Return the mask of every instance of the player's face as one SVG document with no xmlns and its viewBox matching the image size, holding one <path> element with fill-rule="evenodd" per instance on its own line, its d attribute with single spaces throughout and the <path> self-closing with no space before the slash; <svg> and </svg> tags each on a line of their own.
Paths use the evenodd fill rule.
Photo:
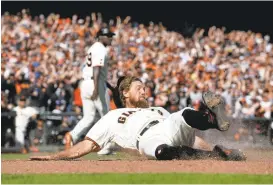
<svg viewBox="0 0 273 185">
<path fill-rule="evenodd" d="M 112 41 L 112 38 L 110 37 L 104 36 L 100 36 L 100 40 L 105 44 L 107 45 L 111 45 Z"/>
<path fill-rule="evenodd" d="M 146 95 L 146 90 L 145 86 L 142 82 L 138 81 L 135 81 L 134 83 L 133 81 L 130 87 L 129 94 L 129 100 L 131 104 L 136 106 L 137 107 L 141 108 L 145 108 L 149 107 L 148 100 L 147 102 Z"/>
<path fill-rule="evenodd" d="M 18 103 L 19 107 L 24 108 L 26 104 L 26 102 L 25 101 L 21 101 L 21 99 Z"/>
</svg>

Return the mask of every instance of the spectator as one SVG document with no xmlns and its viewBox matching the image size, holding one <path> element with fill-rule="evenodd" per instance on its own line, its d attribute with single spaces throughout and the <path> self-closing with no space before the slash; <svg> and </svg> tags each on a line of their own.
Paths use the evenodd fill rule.
<svg viewBox="0 0 273 185">
<path fill-rule="evenodd" d="M 43 140 L 44 130 L 43 123 L 42 121 L 38 121 L 37 124 L 37 128 L 35 130 L 33 142 L 34 146 L 37 146 L 43 143 L 44 142 Z"/>
<path fill-rule="evenodd" d="M 11 113 L 12 109 L 12 108 L 11 104 L 8 104 L 7 95 L 3 93 L 1 93 L 1 147 L 5 147 L 8 143 L 9 146 L 14 146 L 15 144 L 15 138 L 14 136 L 15 132 L 15 128 L 13 123 L 14 121 L 14 117 L 5 115 L 2 114 L 7 113 Z"/>
</svg>

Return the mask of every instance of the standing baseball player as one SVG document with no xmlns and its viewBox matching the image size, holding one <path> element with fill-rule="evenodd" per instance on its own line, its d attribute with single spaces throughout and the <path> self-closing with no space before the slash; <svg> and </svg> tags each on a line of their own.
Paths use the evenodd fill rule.
<svg viewBox="0 0 273 185">
<path fill-rule="evenodd" d="M 73 144 L 77 142 L 81 135 L 86 133 L 90 128 L 94 122 L 97 110 L 101 118 L 109 111 L 109 96 L 107 92 L 106 84 L 107 76 L 107 46 L 111 45 L 112 38 L 115 34 L 111 32 L 108 28 L 102 28 L 97 34 L 97 41 L 88 49 L 86 65 L 83 69 L 83 73 L 82 75 L 83 79 L 80 86 L 82 102 L 83 102 L 83 117 L 71 132 L 66 133 L 65 138 L 65 149 L 69 149 Z"/>
<path fill-rule="evenodd" d="M 36 120 L 38 113 L 39 112 L 35 109 L 31 107 L 26 106 L 26 98 L 23 96 L 21 96 L 18 103 L 18 107 L 17 105 L 14 109 L 15 113 L 16 111 L 15 124 L 15 135 L 16 145 L 21 148 L 21 152 L 23 153 L 27 153 L 26 147 L 25 144 L 25 138 L 28 126 L 31 121 Z"/>
<path fill-rule="evenodd" d="M 107 144 L 112 141 L 123 148 L 134 150 L 150 159 L 164 160 L 181 159 L 192 159 L 215 158 L 226 160 L 246 160 L 244 154 L 238 150 L 232 149 L 227 149 L 217 144 L 212 150 L 208 151 L 199 149 L 201 144 L 196 138 L 194 128 L 203 130 L 212 129 L 217 129 L 221 131 L 225 131 L 229 128 L 230 124 L 224 112 L 224 102 L 221 97 L 209 92 L 203 94 L 203 100 L 207 110 L 200 112 L 188 107 L 170 115 L 164 108 L 158 107 L 152 107 L 148 108 L 148 103 L 145 97 L 145 86 L 138 78 L 130 77 L 126 77 L 121 83 L 119 87 L 120 98 L 122 103 L 126 108 L 116 109 L 111 111 L 97 122 L 97 123 L 87 134 L 84 141 L 80 142 L 69 150 L 46 156 L 36 156 L 29 158 L 32 160 L 58 160 L 78 158 L 91 152 L 97 152 Z"/>
</svg>

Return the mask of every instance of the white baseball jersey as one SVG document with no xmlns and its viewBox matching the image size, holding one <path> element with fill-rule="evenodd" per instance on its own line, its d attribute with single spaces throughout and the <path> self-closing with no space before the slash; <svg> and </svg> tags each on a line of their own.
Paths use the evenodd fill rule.
<svg viewBox="0 0 273 185">
<path fill-rule="evenodd" d="M 86 133 L 87 130 L 91 128 L 94 123 L 97 110 L 100 117 L 104 116 L 109 110 L 109 105 L 110 99 L 108 94 L 106 85 L 107 75 L 107 49 L 101 42 L 96 42 L 89 48 L 88 53 L 88 58 L 91 58 L 91 61 L 86 61 L 86 64 L 83 69 L 82 74 L 83 80 L 80 85 L 82 104 L 83 102 L 83 117 L 80 121 L 70 133 L 74 142 L 75 142 L 79 139 L 81 135 Z M 97 100 L 91 100 L 91 96 L 92 96 L 95 88 L 94 86 L 93 71 L 93 67 L 97 67 L 95 66 L 100 66 L 100 70 L 98 82 L 98 92 L 99 94 Z"/>
<path fill-rule="evenodd" d="M 101 67 L 99 79 L 99 81 L 103 81 L 105 83 L 107 79 L 107 58 L 106 60 L 107 51 L 106 47 L 101 43 L 99 42 L 95 42 L 88 50 L 88 55 L 91 55 L 91 64 L 90 68 L 87 64 L 90 62 L 88 61 L 85 62 L 87 63 L 83 69 L 82 76 L 84 79 L 89 77 L 93 77 L 93 67 L 99 66 L 100 67 Z"/>
<path fill-rule="evenodd" d="M 163 108 L 159 107 L 152 107 L 144 109 L 140 108 L 130 108 L 116 109 L 111 111 L 98 121 L 94 127 L 88 132 L 86 136 L 94 141 L 102 148 L 109 142 L 114 142 L 120 146 L 124 148 L 137 149 L 136 144 L 138 140 L 140 143 L 139 150 L 141 154 L 144 154 L 150 157 L 155 157 L 154 152 L 157 146 L 161 144 L 168 144 L 172 146 L 176 146 L 183 145 L 192 146 L 194 141 L 195 134 L 194 129 L 187 125 L 182 115 L 183 110 L 176 113 L 171 114 Z M 158 124 L 151 127 L 141 136 L 140 135 L 141 131 L 151 122 L 157 120 L 160 122 Z M 144 144 L 147 141 L 153 141 L 148 144 Z M 153 148 L 151 152 L 147 150 Z M 156 144 L 156 146 L 150 146 L 152 145 Z"/>
<path fill-rule="evenodd" d="M 108 112 L 109 106 L 110 98 L 108 97 L 106 84 L 107 78 L 107 49 L 102 43 L 98 42 L 96 42 L 88 49 L 88 53 L 89 57 L 91 55 L 91 64 L 90 66 L 86 65 L 89 64 L 89 61 L 86 61 L 86 64 L 83 69 L 82 74 L 84 81 L 81 82 L 81 96 L 84 98 L 89 98 L 92 96 L 94 89 L 93 72 L 93 67 L 100 66 L 100 70 L 98 82 L 98 90 L 100 99 L 99 101 L 103 107 L 99 108 L 105 110 L 104 113 Z"/>
<path fill-rule="evenodd" d="M 20 108 L 19 106 L 18 106 L 14 108 L 14 111 L 16 111 L 17 115 L 15 118 L 15 137 L 16 141 L 23 145 L 24 143 L 24 138 L 27 126 L 28 126 L 29 120 L 33 115 L 38 114 L 38 111 L 35 109 L 31 107 Z"/>
</svg>

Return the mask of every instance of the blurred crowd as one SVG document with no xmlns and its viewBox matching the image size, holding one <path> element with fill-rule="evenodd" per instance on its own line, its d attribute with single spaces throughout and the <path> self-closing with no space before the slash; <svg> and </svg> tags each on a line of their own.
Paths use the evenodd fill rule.
<svg viewBox="0 0 273 185">
<path fill-rule="evenodd" d="M 115 86 L 118 77 L 124 75 L 135 75 L 141 78 L 147 86 L 147 93 L 150 105 L 155 106 L 161 106 L 172 112 L 187 106 L 199 108 L 202 92 L 208 90 L 219 93 L 225 98 L 229 115 L 235 118 L 250 117 L 260 117 L 271 118 L 273 110 L 273 49 L 269 36 L 249 31 L 236 31 L 227 32 L 224 27 L 218 28 L 214 26 L 206 30 L 199 28 L 195 30 L 191 37 L 185 37 L 179 33 L 167 30 L 162 24 L 156 24 L 152 22 L 148 25 L 132 22 L 129 16 L 124 19 L 117 17 L 105 24 L 100 13 L 93 13 L 83 19 L 75 15 L 70 18 L 62 18 L 57 14 L 51 14 L 47 17 L 43 15 L 32 17 L 26 9 L 16 15 L 5 13 L 1 18 L 1 37 L 2 41 L 1 64 L 1 88 L 2 106 L 11 109 L 17 104 L 17 98 L 22 95 L 27 96 L 29 105 L 36 108 L 41 112 L 46 111 L 64 112 L 81 111 L 82 104 L 80 96 L 79 83 L 81 79 L 81 70 L 85 62 L 86 52 L 94 41 L 96 34 L 102 26 L 109 26 L 116 34 L 111 47 L 109 49 L 109 62 L 108 79 L 111 84 Z M 111 101 L 111 109 L 116 108 Z"/>
</svg>

